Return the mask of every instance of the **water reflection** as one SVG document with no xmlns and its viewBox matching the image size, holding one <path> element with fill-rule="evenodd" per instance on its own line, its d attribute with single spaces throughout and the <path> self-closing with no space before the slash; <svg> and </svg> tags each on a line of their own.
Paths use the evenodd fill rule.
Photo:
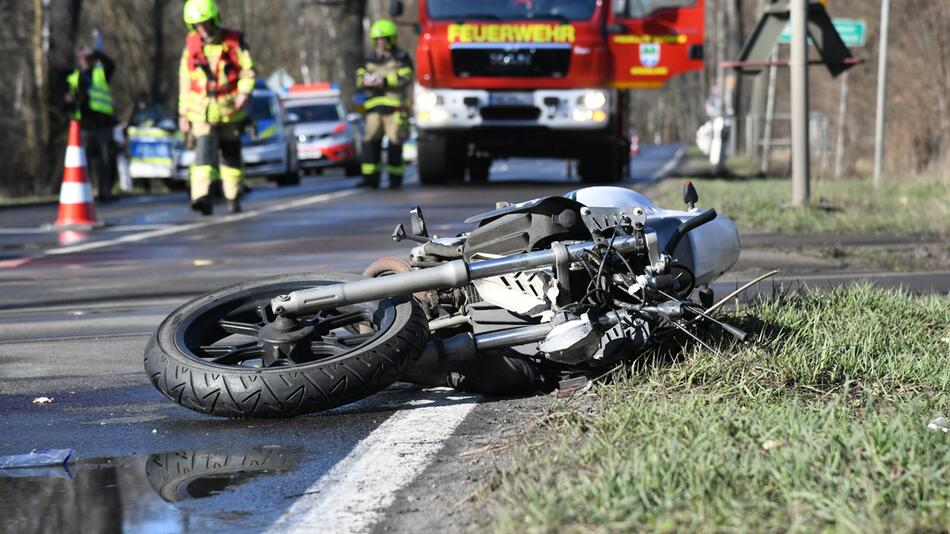
<svg viewBox="0 0 950 534">
<path fill-rule="evenodd" d="M 242 518 L 226 511 L 234 506 L 215 506 L 212 498 L 227 499 L 228 493 L 261 477 L 279 475 L 294 470 L 298 463 L 298 453 L 283 448 L 264 447 L 241 453 L 189 452 L 167 453 L 121 458 L 83 460 L 64 469 L 0 472 L 0 533 L 123 532 L 167 533 L 188 532 L 213 526 L 240 526 Z M 187 506 L 191 499 L 209 499 L 210 506 Z"/>
</svg>

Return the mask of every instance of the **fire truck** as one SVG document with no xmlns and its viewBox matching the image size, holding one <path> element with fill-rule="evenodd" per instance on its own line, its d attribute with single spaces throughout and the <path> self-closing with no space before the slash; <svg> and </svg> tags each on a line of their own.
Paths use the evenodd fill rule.
<svg viewBox="0 0 950 534">
<path fill-rule="evenodd" d="M 423 185 L 464 181 L 466 172 L 472 182 L 487 180 L 493 159 L 516 157 L 541 157 L 577 160 L 580 178 L 587 183 L 619 182 L 628 174 L 630 147 L 627 106 L 631 89 L 656 89 L 679 73 L 703 68 L 704 8 L 702 0 L 419 0 L 414 116 L 418 134 L 418 174 Z M 395 0 L 390 8 L 393 17 L 403 13 L 402 2 Z"/>
</svg>

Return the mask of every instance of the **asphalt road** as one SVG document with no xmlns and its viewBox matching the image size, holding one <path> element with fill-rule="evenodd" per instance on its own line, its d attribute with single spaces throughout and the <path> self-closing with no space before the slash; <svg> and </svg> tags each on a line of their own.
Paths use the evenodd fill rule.
<svg viewBox="0 0 950 534">
<path fill-rule="evenodd" d="M 56 205 L 0 208 L 0 457 L 44 449 L 74 449 L 80 462 L 69 467 L 26 472 L 0 471 L 0 532 L 109 531 L 172 532 L 222 528 L 232 531 L 291 531 L 317 527 L 356 532 L 397 524 L 391 515 L 401 493 L 443 453 L 442 443 L 462 433 L 471 444 L 494 413 L 510 413 L 517 401 L 489 401 L 455 393 L 400 385 L 360 402 L 322 414 L 281 421 L 231 421 L 199 416 L 164 399 L 148 382 L 141 365 L 145 344 L 163 317 L 190 298 L 217 287 L 264 275 L 302 271 L 360 271 L 380 255 L 404 255 L 408 248 L 389 239 L 395 224 L 407 221 L 410 208 L 422 205 L 433 232 L 446 235 L 468 230 L 461 221 L 504 200 L 515 201 L 564 193 L 581 186 L 561 161 L 518 160 L 494 164 L 492 183 L 480 186 L 422 188 L 410 176 L 404 189 L 371 191 L 355 187 L 356 181 L 338 175 L 306 178 L 301 186 L 281 189 L 261 183 L 245 200 L 245 214 L 202 218 L 188 211 L 185 194 L 131 198 L 97 208 L 109 226 L 88 235 L 60 234 L 43 227 L 55 219 Z M 721 283 L 722 292 L 778 263 L 789 266 L 789 280 L 799 274 L 827 281 L 831 267 L 802 258 L 776 257 L 767 246 L 744 255 L 735 273 Z M 643 187 L 673 170 L 683 147 L 675 145 L 645 146 L 633 165 L 632 187 Z M 947 291 L 947 273 L 891 275 L 895 284 L 917 282 L 921 291 Z M 833 272 L 843 280 L 871 274 Z M 53 397 L 51 404 L 33 404 L 34 398 Z"/>
</svg>

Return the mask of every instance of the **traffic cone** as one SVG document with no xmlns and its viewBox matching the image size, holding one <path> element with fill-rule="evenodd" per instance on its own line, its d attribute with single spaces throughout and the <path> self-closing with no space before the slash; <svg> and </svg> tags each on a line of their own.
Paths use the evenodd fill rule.
<svg viewBox="0 0 950 534">
<path fill-rule="evenodd" d="M 98 226 L 96 217 L 92 191 L 87 172 L 86 156 L 81 141 L 80 125 L 78 121 L 72 120 L 70 125 L 60 197 L 59 212 L 55 227 L 81 227 L 85 228 Z"/>
</svg>

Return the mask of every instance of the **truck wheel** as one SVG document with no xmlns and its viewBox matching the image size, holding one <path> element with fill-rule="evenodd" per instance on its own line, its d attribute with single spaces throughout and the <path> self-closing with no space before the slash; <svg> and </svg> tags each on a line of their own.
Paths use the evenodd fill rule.
<svg viewBox="0 0 950 534">
<path fill-rule="evenodd" d="M 469 163 L 469 176 L 471 183 L 484 183 L 488 181 L 490 174 L 490 170 L 492 163 L 491 158 L 475 157 Z"/>
<path fill-rule="evenodd" d="M 417 171 L 422 185 L 434 185 L 463 182 L 464 178 L 466 157 L 464 144 L 448 136 L 431 134 L 418 137 Z"/>
</svg>

